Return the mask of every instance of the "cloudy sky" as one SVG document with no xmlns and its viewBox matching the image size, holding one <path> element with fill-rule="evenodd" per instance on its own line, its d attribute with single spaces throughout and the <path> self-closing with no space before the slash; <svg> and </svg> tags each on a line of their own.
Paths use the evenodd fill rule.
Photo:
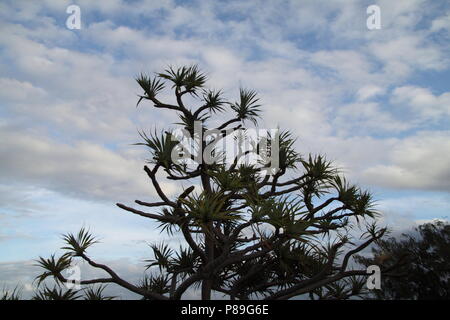
<svg viewBox="0 0 450 320">
<path fill-rule="evenodd" d="M 131 204 L 136 199 L 151 201 L 155 193 L 142 170 L 147 151 L 132 144 L 138 141 L 137 130 L 168 127 L 177 120 L 169 111 L 152 109 L 148 103 L 135 108 L 140 91 L 133 78 L 141 72 L 159 72 L 169 65 L 198 64 L 209 76 L 211 88 L 223 88 L 227 97 L 234 100 L 241 85 L 258 90 L 264 112 L 261 126 L 290 128 L 298 137 L 297 149 L 302 153 L 322 153 L 337 163 L 351 180 L 373 191 L 386 221 L 392 228 L 402 229 L 421 221 L 447 217 L 450 206 L 450 4 L 446 1 L 399 0 L 375 1 L 233 1 L 111 0 L 99 1 L 75 0 L 9 1 L 0 2 L 0 286 L 19 282 L 27 288 L 39 270 L 32 266 L 32 260 L 56 252 L 61 245 L 60 235 L 87 226 L 103 241 L 89 252 L 100 261 L 113 263 L 123 274 L 141 275 L 142 259 L 150 257 L 147 242 L 157 241 L 162 237 L 151 222 L 124 212 L 115 206 L 116 201 Z M 71 30 L 66 27 L 67 7 L 73 3 L 81 8 L 81 30 Z M 377 4 L 381 10 L 381 30 L 369 30 L 366 25 L 368 5 Z M 169 195 L 183 186 L 168 182 L 162 185 Z"/>
</svg>

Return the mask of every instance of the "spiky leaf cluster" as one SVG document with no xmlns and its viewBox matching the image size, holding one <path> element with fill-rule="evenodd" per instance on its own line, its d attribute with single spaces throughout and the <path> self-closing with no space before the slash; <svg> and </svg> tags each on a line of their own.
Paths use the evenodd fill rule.
<svg viewBox="0 0 450 320">
<path fill-rule="evenodd" d="M 164 73 L 159 73 L 158 76 L 162 78 L 170 81 L 173 83 L 173 87 L 184 88 L 187 92 L 195 94 L 196 90 L 203 87 L 207 79 L 205 74 L 200 71 L 197 65 L 193 65 L 188 67 L 184 66 L 180 68 L 175 69 L 174 67 L 170 67 L 166 69 Z"/>
<path fill-rule="evenodd" d="M 261 111 L 260 106 L 262 105 L 257 104 L 259 100 L 257 97 L 256 91 L 242 88 L 240 90 L 240 98 L 237 102 L 230 104 L 232 110 L 236 112 L 237 118 L 241 120 L 248 120 L 257 125 L 257 119 L 259 116 Z"/>
</svg>

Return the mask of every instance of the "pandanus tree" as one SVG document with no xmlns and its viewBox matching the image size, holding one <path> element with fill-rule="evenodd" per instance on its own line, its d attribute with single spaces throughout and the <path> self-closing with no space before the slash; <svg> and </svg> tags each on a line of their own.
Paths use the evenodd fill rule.
<svg viewBox="0 0 450 320">
<path fill-rule="evenodd" d="M 69 234 L 64 237 L 66 253 L 60 257 L 42 258 L 38 260 L 44 271 L 38 278 L 40 283 L 48 277 L 61 284 L 71 281 L 63 276 L 63 272 L 76 259 L 82 259 L 92 267 L 105 271 L 105 278 L 81 279 L 80 285 L 114 283 L 150 300 L 182 299 L 188 290 L 197 290 L 201 299 L 211 299 L 213 292 L 231 299 L 287 299 L 302 295 L 313 298 L 332 297 L 336 298 L 362 294 L 367 274 L 365 269 L 354 269 L 351 257 L 382 237 L 387 229 L 377 227 L 375 220 L 377 214 L 371 194 L 348 182 L 337 168 L 322 155 L 302 155 L 294 149 L 295 140 L 289 131 L 272 130 L 265 137 L 251 140 L 246 149 L 241 144 L 249 130 L 245 125 L 257 126 L 262 109 L 254 90 L 240 89 L 237 101 L 227 101 L 222 91 L 205 88 L 207 78 L 196 65 L 178 68 L 170 68 L 153 76 L 141 75 L 136 79 L 143 92 L 139 97 L 138 105 L 148 102 L 153 108 L 165 109 L 178 115 L 183 136 L 173 131 L 140 133 L 143 140 L 139 144 L 149 149 L 151 156 L 144 170 L 158 197 L 154 202 L 135 200 L 139 207 L 118 203 L 118 207 L 138 216 L 156 221 L 159 228 L 170 234 L 178 234 L 182 240 L 179 248 L 172 248 L 166 243 L 151 244 L 152 256 L 147 266 L 150 270 L 140 283 L 130 283 L 108 266 L 95 261 L 86 252 L 97 240 L 84 229 L 78 234 Z M 175 196 L 167 194 L 160 183 L 161 171 L 167 179 L 190 185 Z M 175 103 L 171 104 L 160 100 L 160 93 L 166 89 L 173 90 Z M 238 144 L 237 150 L 230 159 L 227 144 L 230 140 Z M 251 154 L 259 154 L 260 158 L 250 158 Z M 208 150 L 208 159 L 204 158 L 204 150 Z"/>
</svg>

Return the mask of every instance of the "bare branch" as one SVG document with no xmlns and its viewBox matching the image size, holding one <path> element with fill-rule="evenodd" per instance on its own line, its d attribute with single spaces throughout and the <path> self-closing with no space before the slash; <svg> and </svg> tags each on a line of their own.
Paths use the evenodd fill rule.
<svg viewBox="0 0 450 320">
<path fill-rule="evenodd" d="M 168 300 L 167 297 L 156 293 L 147 291 L 132 284 L 119 277 L 112 269 L 105 265 L 97 263 L 92 260 L 84 254 L 79 255 L 92 266 L 103 270 L 107 272 L 111 277 L 115 283 L 129 290 L 145 297 L 148 297 L 157 300 Z"/>
<path fill-rule="evenodd" d="M 161 215 L 148 213 L 129 207 L 124 205 L 120 203 L 116 203 L 117 206 L 125 210 L 141 216 L 157 220 L 163 222 L 169 222 L 176 223 L 178 220 L 170 216 Z"/>
<path fill-rule="evenodd" d="M 156 165 L 153 170 L 151 170 L 146 166 L 144 166 L 144 170 L 150 178 L 153 184 L 153 185 L 161 199 L 168 205 L 171 206 L 176 207 L 176 203 L 173 202 L 169 200 L 167 196 L 165 195 L 156 179 L 156 173 L 159 167 L 159 165 Z"/>
</svg>

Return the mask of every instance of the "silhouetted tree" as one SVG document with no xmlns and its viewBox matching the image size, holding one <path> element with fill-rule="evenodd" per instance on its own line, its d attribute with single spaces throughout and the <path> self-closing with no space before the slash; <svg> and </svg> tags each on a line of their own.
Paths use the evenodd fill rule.
<svg viewBox="0 0 450 320">
<path fill-rule="evenodd" d="M 373 264 L 382 265 L 386 269 L 394 265 L 398 265 L 394 273 L 384 275 L 381 282 L 381 289 L 374 292 L 377 299 L 450 299 L 450 224 L 440 221 L 427 223 L 415 228 L 415 232 L 404 234 L 398 239 L 392 238 L 378 241 L 376 246 L 372 248 L 372 256 L 368 258 L 359 256 L 356 257 L 357 261 L 367 266 Z"/>
<path fill-rule="evenodd" d="M 303 156 L 294 150 L 294 139 L 289 131 L 274 133 L 253 142 L 248 150 L 239 145 L 237 154 L 230 163 L 222 162 L 225 150 L 218 147 L 228 137 L 240 142 L 249 131 L 242 126 L 247 122 L 257 125 L 261 110 L 255 91 L 241 88 L 236 102 L 226 101 L 222 92 L 205 88 L 206 76 L 195 66 L 170 68 L 152 77 L 141 75 L 136 79 L 143 91 L 137 104 L 148 100 L 154 107 L 174 112 L 179 116 L 181 128 L 188 132 L 191 139 L 186 142 L 173 131 L 146 133 L 141 131 L 142 144 L 150 150 L 151 157 L 144 170 L 159 197 L 157 202 L 134 201 L 139 205 L 152 210 L 148 212 L 118 202 L 119 207 L 133 214 L 157 221 L 161 229 L 171 234 L 180 233 L 185 241 L 178 250 L 164 243 L 152 244 L 153 258 L 147 262 L 150 271 L 140 283 L 134 284 L 127 281 L 109 267 L 92 259 L 85 251 L 97 241 L 84 229 L 77 235 L 69 234 L 64 237 L 66 253 L 59 258 L 38 259 L 45 272 L 38 277 L 39 283 L 51 276 L 60 284 L 68 281 L 62 273 L 74 259 L 82 259 L 91 266 L 106 272 L 106 278 L 82 279 L 81 285 L 113 283 L 125 288 L 147 299 L 179 299 L 191 288 L 201 288 L 201 299 L 210 299 L 212 290 L 233 299 L 287 299 L 305 294 L 313 297 L 319 288 L 324 288 L 336 297 L 344 282 L 351 285 L 351 292 L 339 297 L 345 298 L 363 293 L 366 271 L 349 267 L 352 256 L 382 237 L 386 229 L 377 227 L 373 220 L 376 215 L 371 194 L 348 182 L 332 164 L 321 155 Z M 193 184 L 175 197 L 167 195 L 158 178 L 161 171 L 169 180 L 189 182 Z M 159 95 L 166 87 L 167 83 L 171 84 L 176 102 L 172 104 L 161 101 Z M 365 227 L 361 242 L 353 242 L 350 230 L 356 227 L 356 223 Z M 260 151 L 264 159 L 254 163 L 248 160 L 249 154 Z M 202 161 L 202 151 L 209 148 L 213 161 Z M 199 103 L 197 107 L 188 107 L 186 97 Z M 217 123 L 212 132 L 206 126 Z M 217 122 L 231 114 L 230 120 Z M 180 162 L 174 160 L 174 155 L 183 158 Z M 205 139 L 199 139 L 198 128 Z M 55 296 L 53 291 L 46 296 Z"/>
</svg>

